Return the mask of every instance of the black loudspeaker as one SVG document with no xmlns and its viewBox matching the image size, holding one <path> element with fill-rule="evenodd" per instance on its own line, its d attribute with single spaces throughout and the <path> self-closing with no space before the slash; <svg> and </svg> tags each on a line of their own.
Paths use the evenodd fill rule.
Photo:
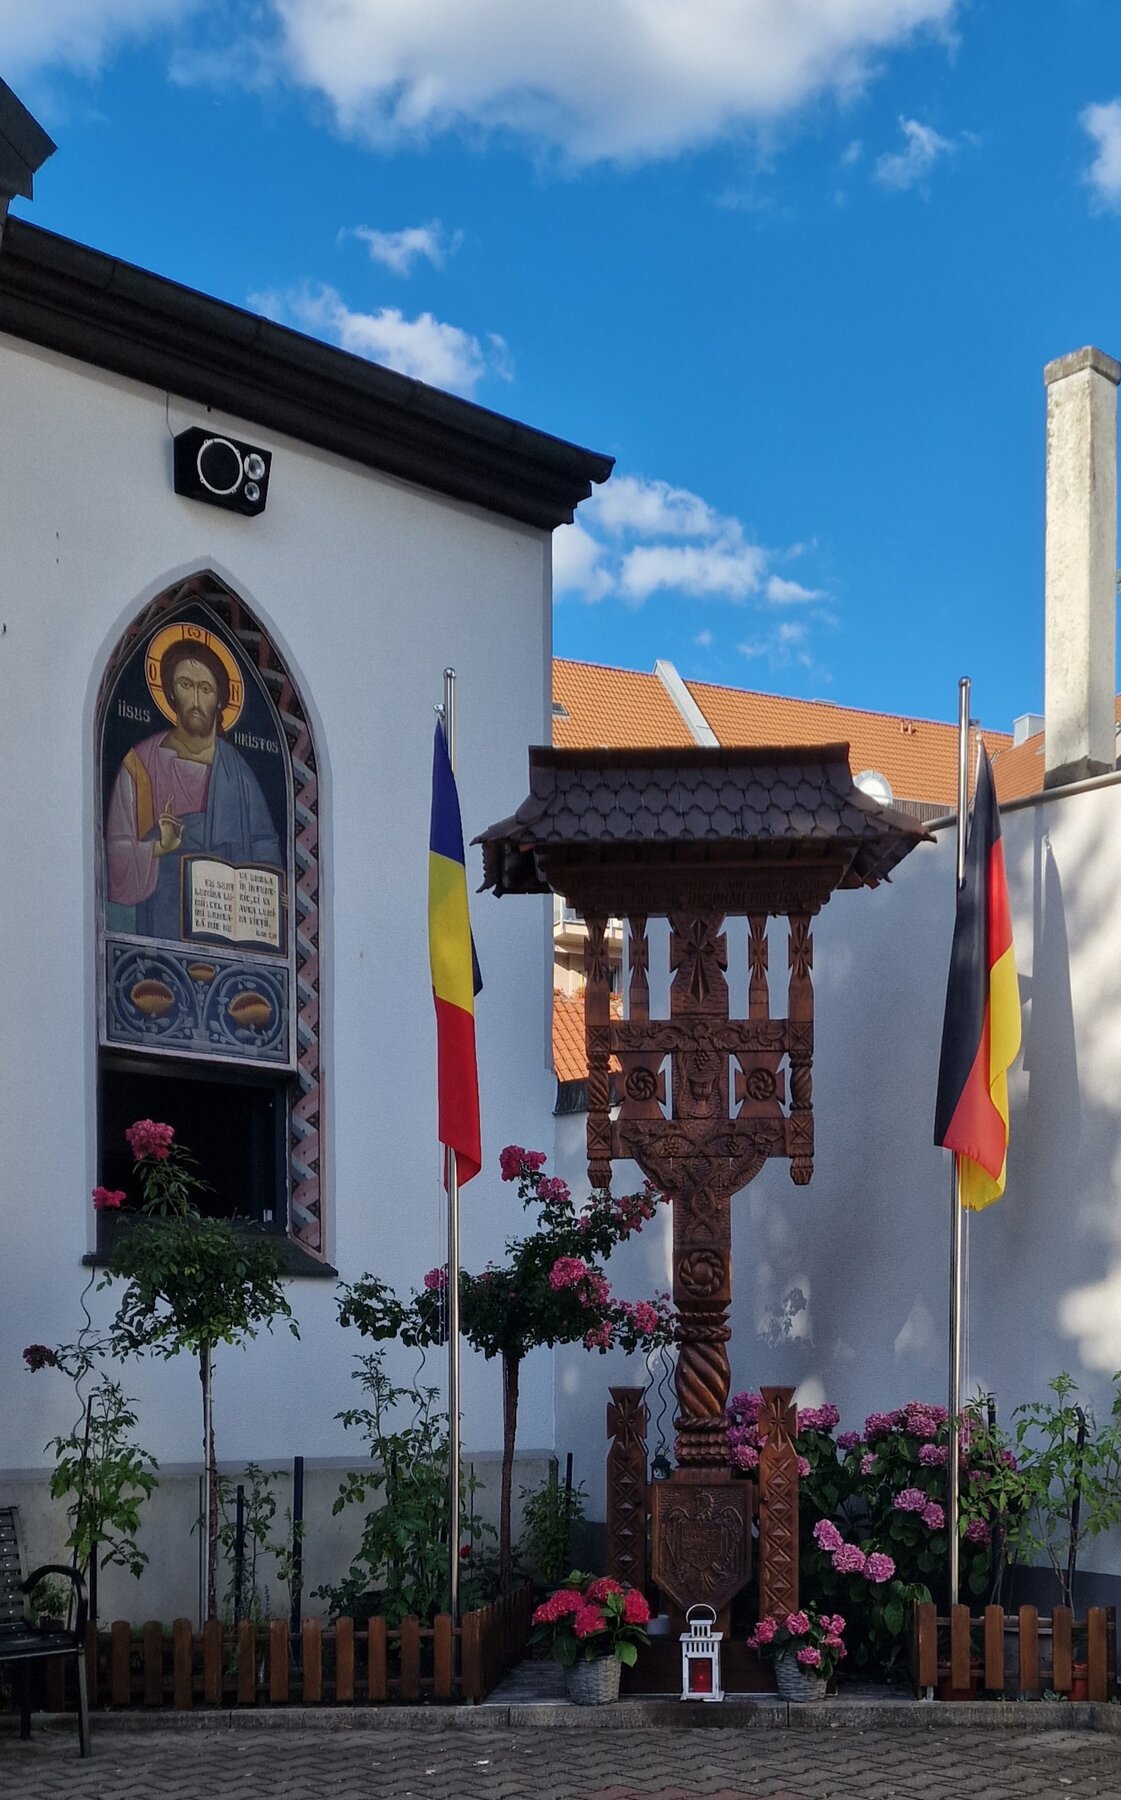
<svg viewBox="0 0 1121 1800">
<path fill-rule="evenodd" d="M 174 437 L 174 491 L 179 495 L 192 498 L 248 516 L 257 516 L 265 511 L 272 453 L 222 434 L 193 426 Z"/>
</svg>

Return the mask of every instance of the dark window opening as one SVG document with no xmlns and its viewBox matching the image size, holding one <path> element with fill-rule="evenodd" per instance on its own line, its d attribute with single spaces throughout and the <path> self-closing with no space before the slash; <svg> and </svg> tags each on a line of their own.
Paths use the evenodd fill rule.
<svg viewBox="0 0 1121 1800">
<path fill-rule="evenodd" d="M 194 1196 L 201 1212 L 214 1217 L 244 1217 L 282 1235 L 287 1229 L 287 1083 L 277 1079 L 250 1079 L 238 1072 L 218 1077 L 213 1067 L 200 1072 L 180 1065 L 148 1066 L 107 1060 L 102 1063 L 100 1090 L 100 1179 L 103 1186 L 126 1191 L 128 1209 L 139 1207 L 143 1196 L 124 1132 L 135 1120 L 148 1118 L 173 1125 L 177 1139 L 190 1151 L 207 1190 Z M 99 1248 L 107 1216 L 99 1216 Z"/>
</svg>

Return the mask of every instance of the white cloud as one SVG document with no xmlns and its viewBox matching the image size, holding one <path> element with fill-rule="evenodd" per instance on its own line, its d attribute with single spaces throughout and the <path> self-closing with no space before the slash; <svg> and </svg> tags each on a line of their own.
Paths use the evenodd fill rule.
<svg viewBox="0 0 1121 1800">
<path fill-rule="evenodd" d="M 575 592 L 588 602 L 603 599 L 612 587 L 611 576 L 603 566 L 604 546 L 596 541 L 578 522 L 558 528 L 552 536 L 554 595 Z"/>
<path fill-rule="evenodd" d="M 613 533 L 634 531 L 646 536 L 663 535 L 675 537 L 711 537 L 720 531 L 722 522 L 712 508 L 699 497 L 685 489 L 675 488 L 666 482 L 624 475 L 615 477 L 593 496 L 596 523 Z"/>
<path fill-rule="evenodd" d="M 766 589 L 767 599 L 779 605 L 797 604 L 815 601 L 824 597 L 825 590 L 808 588 L 798 582 L 773 574 L 768 579 Z"/>
<path fill-rule="evenodd" d="M 618 586 L 625 597 L 640 602 L 659 589 L 675 589 L 688 595 L 742 600 L 758 589 L 766 560 L 766 552 L 756 545 L 726 540 L 706 545 L 674 545 L 636 546 L 623 555 Z"/>
<path fill-rule="evenodd" d="M 939 157 L 952 152 L 953 144 L 932 128 L 912 119 L 900 118 L 900 124 L 906 142 L 902 151 L 883 154 L 877 159 L 874 170 L 875 178 L 882 186 L 895 191 L 906 191 L 922 183 Z"/>
<path fill-rule="evenodd" d="M 123 42 L 157 32 L 197 9 L 202 0 L 48 0 L 48 4 L 35 4 L 33 0 L 0 0 L 0 63 L 5 79 L 14 84 L 44 67 L 66 67 L 90 74 L 96 73 Z"/>
<path fill-rule="evenodd" d="M 1109 210 L 1121 211 L 1121 100 L 1116 99 L 1108 103 L 1088 105 L 1081 113 L 1079 122 L 1096 145 L 1096 155 L 1084 175 L 1098 203 Z"/>
<path fill-rule="evenodd" d="M 852 167 L 860 160 L 863 154 L 863 145 L 860 139 L 853 139 L 845 148 L 840 159 L 842 167 Z"/>
<path fill-rule="evenodd" d="M 491 335 L 485 348 L 476 337 L 457 326 L 442 322 L 427 311 L 410 320 L 398 308 L 383 308 L 371 313 L 350 310 L 332 287 L 326 286 L 291 291 L 282 295 L 267 293 L 250 296 L 249 304 L 270 318 L 291 321 L 317 335 L 327 337 L 344 349 L 436 387 L 469 396 L 486 373 L 510 380 L 510 365 L 507 347 L 501 338 Z"/>
<path fill-rule="evenodd" d="M 908 43 L 919 32 L 947 30 L 959 0 L 706 0 L 689 7 L 676 0 L 551 0 L 456 0 L 331 0 L 271 0 L 280 31 L 280 53 L 291 79 L 327 97 L 341 127 L 382 146 L 451 129 L 496 129 L 549 144 L 577 161 L 665 156 L 780 117 L 822 93 L 852 94 L 879 69 L 884 53 Z"/>
<path fill-rule="evenodd" d="M 426 224 L 388 232 L 365 226 L 356 227 L 344 235 L 354 236 L 366 244 L 371 260 L 383 265 L 397 275 L 408 276 L 417 262 L 423 258 L 439 269 L 443 267 L 447 256 L 456 253 L 462 242 L 462 232 L 447 233 L 438 219 Z"/>
<path fill-rule="evenodd" d="M 746 610 L 754 607 L 761 631 L 739 646 L 744 655 L 759 655 L 777 666 L 815 666 L 811 652 L 817 624 L 824 618 L 816 604 L 824 592 L 790 580 L 771 569 L 774 562 L 809 552 L 807 543 L 795 544 L 790 551 L 775 552 L 752 540 L 742 520 L 722 513 L 697 494 L 665 482 L 622 473 L 603 486 L 581 507 L 578 524 L 560 528 L 554 535 L 554 592 L 598 603 L 610 598 L 635 608 L 660 592 L 687 602 L 725 602 Z M 797 618 L 775 619 L 773 609 L 811 603 Z M 700 650 L 712 647 L 713 631 L 704 626 L 692 640 Z"/>
</svg>

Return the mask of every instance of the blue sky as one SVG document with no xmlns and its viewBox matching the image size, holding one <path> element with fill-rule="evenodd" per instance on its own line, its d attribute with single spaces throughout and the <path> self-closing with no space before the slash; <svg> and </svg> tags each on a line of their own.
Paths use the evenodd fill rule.
<svg viewBox="0 0 1121 1800">
<path fill-rule="evenodd" d="M 564 0 L 0 0 L 0 71 L 59 141 L 27 217 L 235 303 L 249 306 L 618 458 L 616 478 L 557 539 L 557 652 L 647 670 L 662 655 L 690 677 L 933 717 L 954 716 L 958 674 L 974 677 L 974 712 L 995 728 L 1042 704 L 1043 363 L 1087 342 L 1121 356 L 1121 11 L 1115 0 Z"/>
</svg>

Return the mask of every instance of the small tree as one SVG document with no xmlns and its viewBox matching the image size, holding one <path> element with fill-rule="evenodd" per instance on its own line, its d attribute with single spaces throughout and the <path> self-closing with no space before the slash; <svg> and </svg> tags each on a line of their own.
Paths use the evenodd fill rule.
<svg viewBox="0 0 1121 1800">
<path fill-rule="evenodd" d="M 196 1174 L 190 1152 L 174 1142 L 173 1127 L 145 1119 L 127 1130 L 144 1198 L 140 1219 L 119 1237 L 111 1253 L 107 1283 L 117 1278 L 127 1282 L 108 1336 L 109 1347 L 116 1357 L 148 1351 L 169 1359 L 184 1351 L 197 1357 L 203 1393 L 203 1450 L 207 1495 L 207 1614 L 217 1616 L 219 1498 L 212 1402 L 212 1356 L 217 1343 L 240 1345 L 282 1316 L 295 1336 L 299 1332 L 282 1286 L 278 1243 L 247 1223 L 205 1217 L 194 1199 L 206 1186 Z M 120 1206 L 124 1195 L 103 1197 L 100 1204 Z"/>
<path fill-rule="evenodd" d="M 662 1196 L 649 1181 L 640 1192 L 616 1199 L 607 1191 L 596 1191 L 578 1212 L 565 1181 L 544 1175 L 545 1154 L 510 1145 L 500 1154 L 502 1180 L 516 1181 L 522 1205 L 538 1207 L 538 1229 L 506 1243 L 507 1263 L 502 1267 L 490 1265 L 478 1275 L 460 1271 L 461 1333 L 474 1348 L 502 1363 L 503 1443 L 500 1501 L 500 1579 L 506 1592 L 512 1575 L 511 1504 L 521 1364 L 533 1348 L 578 1342 L 603 1354 L 615 1344 L 626 1351 L 650 1349 L 674 1340 L 675 1324 L 667 1293 L 637 1304 L 616 1299 L 598 1262 L 652 1217 Z M 339 1319 L 375 1339 L 400 1338 L 406 1345 L 422 1347 L 446 1342 L 446 1268 L 431 1269 L 406 1305 L 378 1279 L 368 1276 L 342 1291 Z"/>
</svg>

